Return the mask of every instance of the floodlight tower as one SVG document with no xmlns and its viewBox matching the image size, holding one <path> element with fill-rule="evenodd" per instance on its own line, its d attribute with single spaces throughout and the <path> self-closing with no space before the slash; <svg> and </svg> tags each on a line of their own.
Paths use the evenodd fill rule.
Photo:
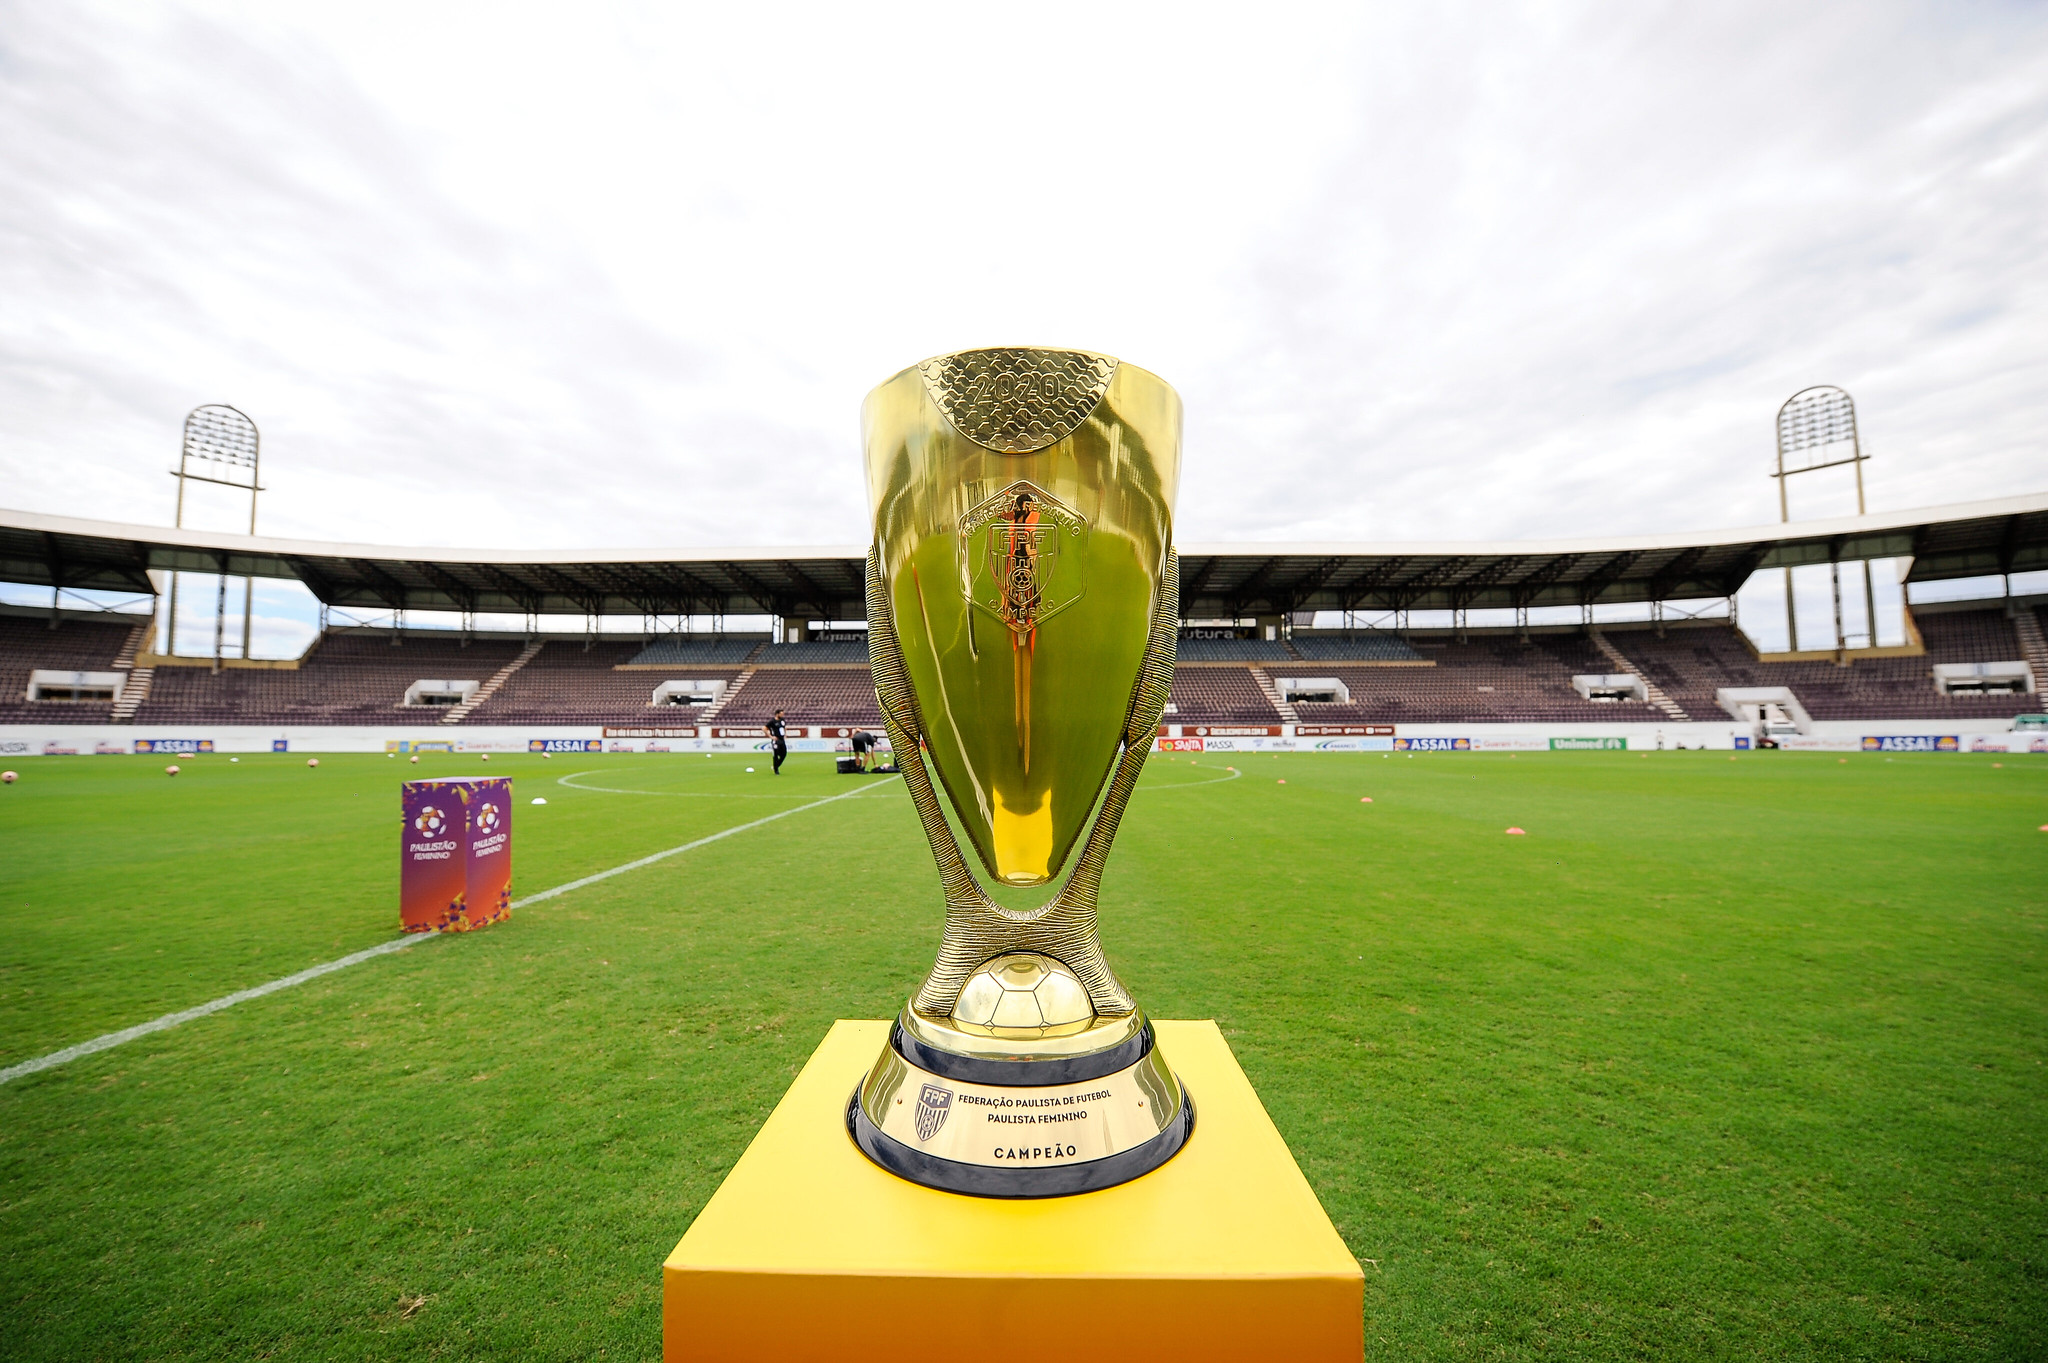
<svg viewBox="0 0 2048 1363">
<path fill-rule="evenodd" d="M 1788 478 L 1794 475 L 1847 464 L 1854 469 L 1858 517 L 1867 514 L 1861 466 L 1869 457 L 1862 451 L 1853 399 L 1845 390 L 1830 384 L 1805 388 L 1786 400 L 1777 413 L 1777 468 L 1770 476 L 1778 481 L 1782 524 L 1789 522 Z M 1873 589 L 1868 559 L 1862 561 L 1868 643 L 1874 647 L 1877 639 Z M 1799 651 L 1791 566 L 1784 568 L 1789 649 Z M 1834 600 L 1835 646 L 1838 653 L 1845 648 L 1841 620 L 1840 564 L 1834 561 L 1832 568 Z"/>
<path fill-rule="evenodd" d="M 187 480 L 200 481 L 246 491 L 249 495 L 249 535 L 255 534 L 261 436 L 254 421 L 234 407 L 222 404 L 206 404 L 192 410 L 185 419 L 179 467 L 171 472 L 179 481 L 174 525 L 181 527 Z M 220 671 L 224 643 L 226 578 L 224 570 L 218 577 L 213 671 Z M 251 652 L 253 577 L 245 577 L 245 606 L 241 656 L 246 660 Z M 175 653 L 179 586 L 177 572 L 173 569 L 166 650 Z M 203 472 L 192 471 L 193 462 L 200 461 Z"/>
</svg>

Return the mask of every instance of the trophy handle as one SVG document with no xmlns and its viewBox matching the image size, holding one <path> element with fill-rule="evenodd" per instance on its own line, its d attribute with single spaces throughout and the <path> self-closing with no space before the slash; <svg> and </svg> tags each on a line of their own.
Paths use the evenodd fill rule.
<svg viewBox="0 0 2048 1363">
<path fill-rule="evenodd" d="M 1060 893 L 1040 910 L 1019 914 L 994 903 L 974 878 L 946 819 L 921 752 L 922 722 L 904 664 L 877 548 L 871 548 L 867 568 L 867 603 L 871 670 L 887 732 L 939 869 L 947 912 L 936 963 L 911 1005 L 921 1015 L 936 1019 L 949 1018 L 963 986 L 980 965 L 1005 952 L 1039 951 L 1066 964 L 1083 983 L 1099 1016 L 1130 1015 L 1136 1004 L 1109 967 L 1099 942 L 1096 919 L 1097 894 L 1111 843 L 1148 754 L 1170 689 L 1178 624 L 1178 553 L 1169 548 L 1155 599 L 1152 626 L 1124 727 L 1122 751 L 1078 864 Z"/>
</svg>

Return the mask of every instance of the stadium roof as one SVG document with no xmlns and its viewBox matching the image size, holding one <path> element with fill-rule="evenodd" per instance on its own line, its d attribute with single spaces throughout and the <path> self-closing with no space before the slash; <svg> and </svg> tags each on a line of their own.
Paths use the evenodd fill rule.
<svg viewBox="0 0 2048 1363">
<path fill-rule="evenodd" d="M 1911 582 L 2048 569 L 2048 492 L 1918 510 L 1716 532 L 1553 541 L 1183 544 L 1182 615 L 1194 619 L 1241 617 L 1298 610 L 1494 608 L 1639 602 L 1729 596 L 1757 569 L 1869 558 L 1912 558 Z M 523 614 L 757 614 L 851 620 L 864 618 L 864 550 L 859 547 L 568 551 L 464 550 L 363 545 L 174 530 L 0 509 L 0 580 L 77 589 L 152 592 L 149 571 L 177 570 L 297 579 L 328 605 L 353 608 Z"/>
</svg>

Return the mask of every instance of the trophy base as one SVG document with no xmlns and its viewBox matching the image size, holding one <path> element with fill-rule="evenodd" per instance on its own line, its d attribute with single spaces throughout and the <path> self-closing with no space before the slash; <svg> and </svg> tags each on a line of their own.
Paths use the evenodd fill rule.
<svg viewBox="0 0 2048 1363">
<path fill-rule="evenodd" d="M 1009 1043 L 923 1019 L 907 1009 L 891 1029 L 889 1044 L 847 1104 L 845 1122 L 853 1142 L 879 1167 L 918 1185 L 992 1199 L 1058 1197 L 1112 1187 L 1157 1169 L 1181 1150 L 1193 1130 L 1194 1112 L 1188 1093 L 1166 1064 L 1150 1022 L 1141 1015 L 1105 1020 L 1074 1036 Z"/>
</svg>

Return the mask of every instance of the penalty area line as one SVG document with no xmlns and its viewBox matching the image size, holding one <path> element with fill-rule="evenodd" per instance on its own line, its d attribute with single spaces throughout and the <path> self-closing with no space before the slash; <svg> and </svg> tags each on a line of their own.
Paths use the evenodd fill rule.
<svg viewBox="0 0 2048 1363">
<path fill-rule="evenodd" d="M 434 932 L 403 936 L 250 988 L 240 990 L 192 1008 L 172 1013 L 1 1069 L 0 1085 L 223 1011 L 235 1005 L 290 988 L 368 960 L 452 934 Z M 513 901 L 510 908 L 521 908 L 623 874 L 820 806 L 863 794 L 879 786 L 869 785 L 784 810 L 630 862 L 565 883 Z"/>
</svg>

